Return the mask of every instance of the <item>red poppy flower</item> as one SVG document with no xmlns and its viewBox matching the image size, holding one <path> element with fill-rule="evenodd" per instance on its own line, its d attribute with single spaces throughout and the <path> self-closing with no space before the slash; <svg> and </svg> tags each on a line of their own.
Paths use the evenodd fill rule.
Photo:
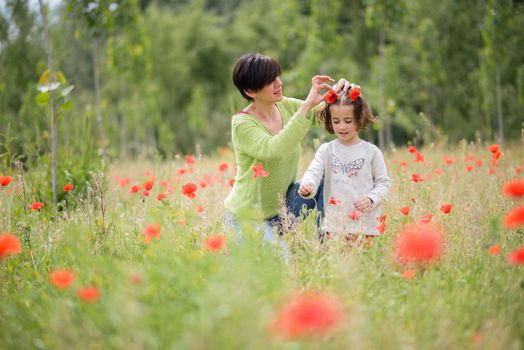
<svg viewBox="0 0 524 350">
<path fill-rule="evenodd" d="M 187 183 L 182 186 L 182 194 L 185 195 L 190 198 L 195 198 L 196 196 L 196 192 L 198 188 L 197 185 L 191 182 Z"/>
<path fill-rule="evenodd" d="M 501 247 L 499 243 L 488 248 L 488 253 L 491 255 L 495 256 L 499 255 L 501 251 Z"/>
<path fill-rule="evenodd" d="M 252 177 L 254 178 L 259 177 L 266 177 L 270 174 L 268 172 L 264 170 L 262 163 L 259 162 L 258 164 L 252 167 L 253 173 Z"/>
<path fill-rule="evenodd" d="M 12 177 L 10 176 L 0 176 L 0 186 L 3 187 L 7 186 L 8 185 L 12 182 Z"/>
<path fill-rule="evenodd" d="M 74 186 L 74 185 L 69 183 L 63 186 L 63 192 L 68 192 L 72 190 L 73 190 Z"/>
<path fill-rule="evenodd" d="M 219 172 L 223 172 L 227 171 L 229 166 L 227 162 L 224 162 L 219 164 L 218 169 Z"/>
<path fill-rule="evenodd" d="M 326 102 L 326 103 L 331 104 L 335 103 L 338 99 L 339 97 L 337 93 L 333 90 L 328 90 L 330 91 L 327 91 L 324 97 Z"/>
<path fill-rule="evenodd" d="M 178 177 L 179 176 L 182 176 L 188 172 L 188 170 L 184 168 L 180 168 L 182 169 L 178 169 L 176 173 Z"/>
<path fill-rule="evenodd" d="M 484 161 L 480 159 L 477 159 L 475 162 L 475 163 L 477 166 L 478 167 L 482 167 L 484 165 Z"/>
<path fill-rule="evenodd" d="M 130 282 L 135 285 L 137 285 L 142 284 L 143 280 L 142 276 L 138 273 L 132 273 L 130 276 Z"/>
<path fill-rule="evenodd" d="M 451 165 L 454 161 L 453 159 L 445 155 L 443 158 L 444 160 L 445 165 Z"/>
<path fill-rule="evenodd" d="M 150 191 L 151 191 L 154 185 L 155 180 L 151 179 L 149 180 L 144 181 L 143 186 L 144 189 Z"/>
<path fill-rule="evenodd" d="M 408 215 L 410 211 L 410 207 L 406 207 L 408 206 L 400 208 L 400 212 L 404 215 L 406 216 Z"/>
<path fill-rule="evenodd" d="M 226 239 L 225 235 L 221 234 L 220 235 L 216 235 L 210 236 L 205 240 L 205 246 L 206 250 L 216 252 L 220 251 L 224 248 L 226 243 Z"/>
<path fill-rule="evenodd" d="M 332 205 L 336 205 L 340 203 L 341 201 L 333 197 L 330 197 L 329 204 Z"/>
<path fill-rule="evenodd" d="M 417 199 L 414 197 L 412 197 L 411 200 L 413 203 L 416 203 Z"/>
<path fill-rule="evenodd" d="M 138 193 L 140 191 L 141 187 L 140 185 L 135 185 L 131 187 L 130 190 L 131 193 Z"/>
<path fill-rule="evenodd" d="M 149 224 L 144 228 L 143 232 L 145 236 L 145 242 L 147 243 L 151 242 L 152 239 L 156 239 L 160 236 L 161 228 L 160 224 Z"/>
<path fill-rule="evenodd" d="M 93 303 L 99 300 L 101 293 L 99 289 L 95 287 L 91 286 L 85 286 L 87 287 L 82 287 L 78 289 L 77 293 L 80 298 L 81 299 L 85 302 L 89 303 Z"/>
<path fill-rule="evenodd" d="M 436 175 L 440 175 L 444 172 L 440 169 L 439 168 L 435 169 L 435 171 L 434 171 Z"/>
<path fill-rule="evenodd" d="M 407 150 L 408 150 L 409 153 L 416 153 L 417 151 L 416 147 L 414 146 L 409 146 Z"/>
<path fill-rule="evenodd" d="M 394 250 L 397 260 L 403 264 L 425 264 L 434 262 L 440 259 L 444 251 L 444 239 L 439 228 L 432 224 L 417 223 L 406 226 L 404 229 L 396 239 L 394 243 Z"/>
<path fill-rule="evenodd" d="M 495 168 L 489 168 L 487 172 L 488 172 L 489 175 L 491 175 L 495 174 L 496 170 Z"/>
<path fill-rule="evenodd" d="M 181 219 L 177 221 L 177 224 L 180 225 L 185 225 L 186 223 L 184 219 Z"/>
<path fill-rule="evenodd" d="M 387 216 L 385 213 L 383 216 L 382 214 L 379 218 L 379 222 L 381 223 L 385 223 L 386 222 Z"/>
<path fill-rule="evenodd" d="M 150 195 L 150 191 L 145 189 L 142 191 L 142 196 L 144 197 L 148 197 Z"/>
<path fill-rule="evenodd" d="M 186 155 L 185 158 L 185 160 L 186 164 L 191 165 L 189 164 L 194 164 L 195 162 L 195 157 L 190 155 Z"/>
<path fill-rule="evenodd" d="M 201 213 L 205 211 L 206 210 L 205 206 L 198 206 L 194 209 L 199 213 Z"/>
<path fill-rule="evenodd" d="M 270 328 L 275 335 L 287 339 L 293 339 L 312 336 L 321 337 L 330 333 L 336 330 L 343 319 L 343 313 L 341 303 L 337 297 L 330 294 L 325 294 L 308 292 L 295 295 L 291 298 L 279 309 L 274 318 Z"/>
<path fill-rule="evenodd" d="M 31 205 L 31 209 L 34 210 L 39 210 L 44 207 L 44 203 L 40 202 L 33 202 Z"/>
<path fill-rule="evenodd" d="M 163 193 L 161 193 L 157 195 L 157 200 L 162 201 L 166 199 L 168 197 Z"/>
<path fill-rule="evenodd" d="M 496 153 L 499 151 L 500 145 L 498 144 L 493 144 L 488 147 L 491 153 L 495 154 Z"/>
<path fill-rule="evenodd" d="M 387 224 L 385 222 L 381 222 L 376 228 L 379 233 L 382 234 L 384 233 L 387 227 Z"/>
<path fill-rule="evenodd" d="M 447 204 L 443 204 L 440 208 L 441 211 L 445 214 L 451 213 L 450 212 L 452 208 L 452 205 L 448 203 Z"/>
<path fill-rule="evenodd" d="M 230 179 L 229 182 L 229 186 L 232 187 L 233 187 L 234 183 L 235 183 L 235 179 Z"/>
<path fill-rule="evenodd" d="M 354 87 L 350 90 L 349 95 L 349 96 L 352 101 L 355 101 L 359 98 L 361 94 L 361 92 L 360 88 L 356 87 Z"/>
<path fill-rule="evenodd" d="M 115 178 L 118 183 L 119 187 L 123 188 L 126 187 L 129 183 L 130 182 L 129 178 L 125 177 L 126 178 L 121 178 L 117 176 L 115 176 Z"/>
<path fill-rule="evenodd" d="M 411 177 L 411 180 L 414 182 L 422 182 L 423 180 L 423 179 L 421 175 L 417 173 L 413 173 Z"/>
<path fill-rule="evenodd" d="M 424 162 L 424 155 L 420 153 L 416 152 L 414 156 L 414 162 Z"/>
<path fill-rule="evenodd" d="M 519 227 L 520 226 L 524 225 L 524 205 L 522 205 L 515 208 L 506 215 L 504 219 L 504 224 L 506 228 L 510 229 L 514 229 Z"/>
<path fill-rule="evenodd" d="M 474 170 L 474 166 L 470 165 L 469 164 L 466 168 L 466 171 L 470 172 Z"/>
<path fill-rule="evenodd" d="M 507 255 L 507 260 L 509 264 L 516 265 L 523 265 L 524 263 L 524 246 L 516 249 L 509 253 L 508 257 Z"/>
<path fill-rule="evenodd" d="M 519 198 L 524 196 L 524 179 L 516 179 L 518 180 L 509 181 L 503 185 L 503 189 L 502 190 L 503 194 L 507 197 Z"/>
<path fill-rule="evenodd" d="M 349 213 L 349 218 L 354 221 L 359 220 L 363 213 L 361 211 L 357 210 L 356 210 Z"/>
<path fill-rule="evenodd" d="M 518 174 L 522 173 L 523 169 L 522 167 L 515 167 L 514 170 L 516 174 Z"/>
<path fill-rule="evenodd" d="M 21 249 L 21 244 L 17 236 L 13 234 L 8 233 L 0 234 L 0 261 L 6 257 L 12 255 L 16 255 L 20 253 Z"/>
<path fill-rule="evenodd" d="M 418 271 L 414 269 L 412 270 L 407 270 L 402 272 L 402 276 L 406 279 L 411 279 L 415 277 L 417 272 Z"/>
<path fill-rule="evenodd" d="M 74 281 L 75 277 L 75 275 L 73 271 L 69 269 L 57 269 L 59 270 L 55 270 L 50 273 L 50 279 L 53 285 L 60 289 L 65 289 L 69 287 Z"/>
</svg>

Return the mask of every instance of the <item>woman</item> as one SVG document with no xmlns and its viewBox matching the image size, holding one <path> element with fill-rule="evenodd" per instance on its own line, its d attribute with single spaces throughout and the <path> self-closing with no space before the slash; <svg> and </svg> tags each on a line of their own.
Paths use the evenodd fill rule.
<svg viewBox="0 0 524 350">
<path fill-rule="evenodd" d="M 301 150 L 300 143 L 315 122 L 316 106 L 324 100 L 321 91 L 332 88 L 327 82 L 334 82 L 329 76 L 321 75 L 312 77 L 312 86 L 305 101 L 284 97 L 282 93 L 281 69 L 279 63 L 270 57 L 257 53 L 250 53 L 243 56 L 236 62 L 233 72 L 233 82 L 243 96 L 250 104 L 232 117 L 232 139 L 237 165 L 237 173 L 234 186 L 224 202 L 227 210 L 225 218 L 226 224 L 238 229 L 238 220 L 264 220 L 264 238 L 274 244 L 274 229 L 281 227 L 281 219 L 277 214 L 288 189 L 295 182 Z"/>
</svg>

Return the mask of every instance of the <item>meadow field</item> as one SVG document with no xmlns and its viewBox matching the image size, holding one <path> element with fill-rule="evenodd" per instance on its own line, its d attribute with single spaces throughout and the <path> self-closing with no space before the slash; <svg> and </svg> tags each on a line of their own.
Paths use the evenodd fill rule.
<svg viewBox="0 0 524 350">
<path fill-rule="evenodd" d="M 400 147 L 384 153 L 393 186 L 389 200 L 383 205 L 382 236 L 367 244 L 347 243 L 342 236 L 319 243 L 312 215 L 289 230 L 284 237 L 291 252 L 288 260 L 278 249 L 263 242 L 259 230 L 246 223 L 241 237 L 223 228 L 223 201 L 234 181 L 234 155 L 226 148 L 211 156 L 181 156 L 170 162 L 141 161 L 112 163 L 103 171 L 93 171 L 87 190 L 81 193 L 72 177 L 59 213 L 35 195 L 37 184 L 49 178 L 48 173 L 20 172 L 15 168 L 4 170 L 0 198 L 0 349 L 522 349 L 524 345 L 524 192 L 524 140 L 505 147 L 483 143 L 462 143 L 451 146 Z M 305 170 L 314 153 L 305 151 L 300 170 Z M 400 239 L 411 235 L 415 242 Z"/>
</svg>

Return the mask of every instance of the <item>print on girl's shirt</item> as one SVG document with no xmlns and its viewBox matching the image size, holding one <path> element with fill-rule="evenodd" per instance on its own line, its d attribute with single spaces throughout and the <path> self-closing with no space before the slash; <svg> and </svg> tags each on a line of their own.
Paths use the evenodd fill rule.
<svg viewBox="0 0 524 350">
<path fill-rule="evenodd" d="M 333 174 L 340 174 L 338 173 L 346 174 L 349 178 L 357 175 L 359 170 L 364 166 L 365 160 L 364 158 L 359 158 L 350 162 L 344 162 L 342 161 L 334 155 L 331 160 L 331 170 Z"/>
</svg>

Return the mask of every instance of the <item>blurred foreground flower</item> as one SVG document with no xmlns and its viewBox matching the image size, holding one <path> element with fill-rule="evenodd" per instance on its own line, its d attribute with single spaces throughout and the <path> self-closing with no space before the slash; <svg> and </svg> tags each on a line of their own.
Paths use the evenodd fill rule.
<svg viewBox="0 0 524 350">
<path fill-rule="evenodd" d="M 8 256 L 12 255 L 16 255 L 20 253 L 21 249 L 21 244 L 17 236 L 13 234 L 8 233 L 0 234 L 0 260 L 1 260 Z"/>
<path fill-rule="evenodd" d="M 520 205 L 522 206 L 518 206 L 508 213 L 504 218 L 504 224 L 506 228 L 510 229 L 514 229 L 524 225 L 524 205 Z"/>
<path fill-rule="evenodd" d="M 182 194 L 185 195 L 190 198 L 194 198 L 196 197 L 197 185 L 191 182 L 187 183 L 182 186 Z"/>
<path fill-rule="evenodd" d="M 226 243 L 226 239 L 225 235 L 221 234 L 219 235 L 209 236 L 205 241 L 205 246 L 206 250 L 216 252 L 220 251 L 224 248 Z"/>
<path fill-rule="evenodd" d="M 294 296 L 290 299 L 280 308 L 271 324 L 271 330 L 273 334 L 286 339 L 291 339 L 309 336 L 322 336 L 330 333 L 336 330 L 340 324 L 343 318 L 343 313 L 341 303 L 336 296 L 329 294 L 306 292 Z"/>
<path fill-rule="evenodd" d="M 507 259 L 508 263 L 514 265 L 523 265 L 524 263 L 524 246 L 514 250 L 508 254 Z"/>
<path fill-rule="evenodd" d="M 394 241 L 394 251 L 397 261 L 403 264 L 411 264 L 422 265 L 438 261 L 444 252 L 444 239 L 439 227 L 430 223 L 418 223 L 407 225 Z"/>
<path fill-rule="evenodd" d="M 145 242 L 147 243 L 151 242 L 151 240 L 159 237 L 160 235 L 160 231 L 161 229 L 160 224 L 149 224 L 144 228 L 143 232 L 145 236 Z"/>
<path fill-rule="evenodd" d="M 81 299 L 85 302 L 89 303 L 93 303 L 99 300 L 101 294 L 100 290 L 96 287 L 90 286 L 85 286 L 87 287 L 82 287 L 78 289 L 77 293 L 80 298 Z"/>
<path fill-rule="evenodd" d="M 503 189 L 502 190 L 503 194 L 507 197 L 516 198 L 524 197 L 524 179 L 516 179 L 518 180 L 509 181 L 503 185 Z"/>
<path fill-rule="evenodd" d="M 58 269 L 60 270 L 55 270 L 50 273 L 50 279 L 53 285 L 60 289 L 65 289 L 67 288 L 74 282 L 75 276 L 73 271 L 68 269 Z"/>
</svg>

